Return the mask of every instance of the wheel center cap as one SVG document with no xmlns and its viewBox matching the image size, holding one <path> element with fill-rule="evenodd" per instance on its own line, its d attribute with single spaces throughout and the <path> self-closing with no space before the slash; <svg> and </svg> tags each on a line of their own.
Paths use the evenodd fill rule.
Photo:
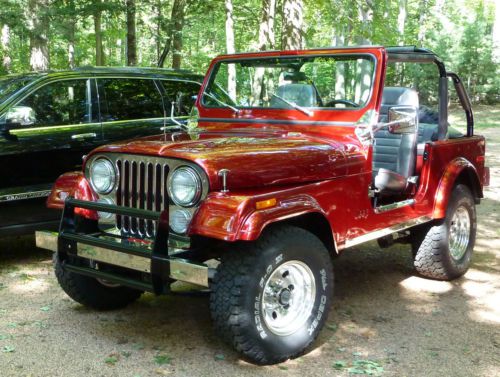
<svg viewBox="0 0 500 377">
<path fill-rule="evenodd" d="M 288 305 L 290 301 L 291 297 L 291 291 L 288 289 L 283 289 L 280 293 L 279 297 L 279 301 L 281 305 Z"/>
</svg>

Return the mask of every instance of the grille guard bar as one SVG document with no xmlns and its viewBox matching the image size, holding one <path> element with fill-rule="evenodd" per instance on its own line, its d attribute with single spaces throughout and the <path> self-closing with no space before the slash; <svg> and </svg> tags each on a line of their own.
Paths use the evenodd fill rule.
<svg viewBox="0 0 500 377">
<path fill-rule="evenodd" d="M 147 210 L 118 206 L 106 203 L 91 202 L 68 198 L 65 204 L 58 234 L 44 231 L 36 233 L 36 242 L 37 246 L 55 251 L 62 266 L 72 272 L 117 283 L 123 285 L 160 294 L 168 293 L 170 284 L 174 280 L 184 281 L 205 287 L 209 286 L 209 276 L 214 272 L 205 265 L 178 257 L 169 255 L 168 242 L 169 237 L 168 214 L 168 209 L 160 213 Z M 154 241 L 149 245 L 144 244 L 140 246 L 130 241 L 128 237 L 118 236 L 101 231 L 93 232 L 82 232 L 77 229 L 75 214 L 75 208 L 79 208 L 158 221 L 158 227 Z M 150 275 L 151 283 L 88 267 L 83 267 L 71 261 L 83 259 L 97 261 Z"/>
</svg>

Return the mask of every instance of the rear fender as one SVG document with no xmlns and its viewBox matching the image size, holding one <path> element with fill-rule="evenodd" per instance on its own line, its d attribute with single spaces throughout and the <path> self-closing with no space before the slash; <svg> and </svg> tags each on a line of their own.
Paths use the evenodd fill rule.
<svg viewBox="0 0 500 377">
<path fill-rule="evenodd" d="M 81 200 L 90 201 L 97 201 L 97 197 L 91 188 L 89 183 L 82 172 L 70 172 L 62 175 L 57 179 L 48 198 L 46 203 L 48 208 L 59 209 L 63 210 L 66 198 L 70 197 Z M 97 213 L 95 211 L 79 208 L 75 208 L 75 213 L 81 216 L 94 220 L 98 219 Z"/>
<path fill-rule="evenodd" d="M 479 198 L 483 196 L 479 178 L 477 170 L 472 163 L 461 157 L 450 162 L 446 168 L 440 180 L 436 193 L 433 212 L 433 219 L 441 219 L 445 217 L 451 192 L 456 183 L 459 178 L 464 177 L 465 181 L 461 183 L 467 184 L 471 190 L 475 198 Z"/>
</svg>

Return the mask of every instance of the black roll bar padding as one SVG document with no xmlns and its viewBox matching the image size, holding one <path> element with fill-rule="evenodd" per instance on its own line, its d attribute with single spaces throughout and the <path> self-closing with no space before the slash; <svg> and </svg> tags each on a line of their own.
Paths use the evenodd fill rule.
<svg viewBox="0 0 500 377">
<path fill-rule="evenodd" d="M 474 121 L 471 102 L 469 97 L 466 91 L 460 78 L 456 73 L 452 72 L 448 72 L 447 76 L 452 79 L 458 97 L 462 107 L 466 113 L 467 125 L 467 137 L 473 136 L 474 132 Z"/>
<path fill-rule="evenodd" d="M 403 62 L 426 63 L 433 63 L 437 65 L 439 73 L 439 110 L 438 133 L 438 140 L 443 140 L 446 138 L 448 131 L 448 78 L 445 66 L 442 60 L 434 53 L 430 50 L 413 46 L 395 46 L 393 47 L 387 47 L 388 59 L 389 62 Z"/>
<path fill-rule="evenodd" d="M 448 80 L 446 76 L 440 76 L 439 81 L 439 108 L 438 131 L 438 140 L 443 140 L 446 138 L 448 131 Z"/>
</svg>

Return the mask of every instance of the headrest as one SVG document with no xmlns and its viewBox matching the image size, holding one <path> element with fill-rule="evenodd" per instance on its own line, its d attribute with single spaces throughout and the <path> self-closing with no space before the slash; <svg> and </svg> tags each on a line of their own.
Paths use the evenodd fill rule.
<svg viewBox="0 0 500 377">
<path fill-rule="evenodd" d="M 277 88 L 276 94 L 281 97 L 288 101 L 292 102 L 300 106 L 307 107 L 312 107 L 316 106 L 316 92 L 313 86 L 308 84 L 287 84 L 281 86 Z M 279 99 L 274 98 L 272 106 L 283 105 Z"/>
<path fill-rule="evenodd" d="M 292 72 L 284 72 L 283 75 L 283 80 L 295 82 L 303 81 L 307 81 L 307 77 L 305 73 L 303 72 L 298 71 L 294 71 Z"/>
<path fill-rule="evenodd" d="M 418 93 L 414 90 L 409 88 L 399 87 L 385 87 L 383 91 L 382 101 L 382 105 L 389 106 L 401 105 L 414 106 L 419 107 Z"/>
</svg>

